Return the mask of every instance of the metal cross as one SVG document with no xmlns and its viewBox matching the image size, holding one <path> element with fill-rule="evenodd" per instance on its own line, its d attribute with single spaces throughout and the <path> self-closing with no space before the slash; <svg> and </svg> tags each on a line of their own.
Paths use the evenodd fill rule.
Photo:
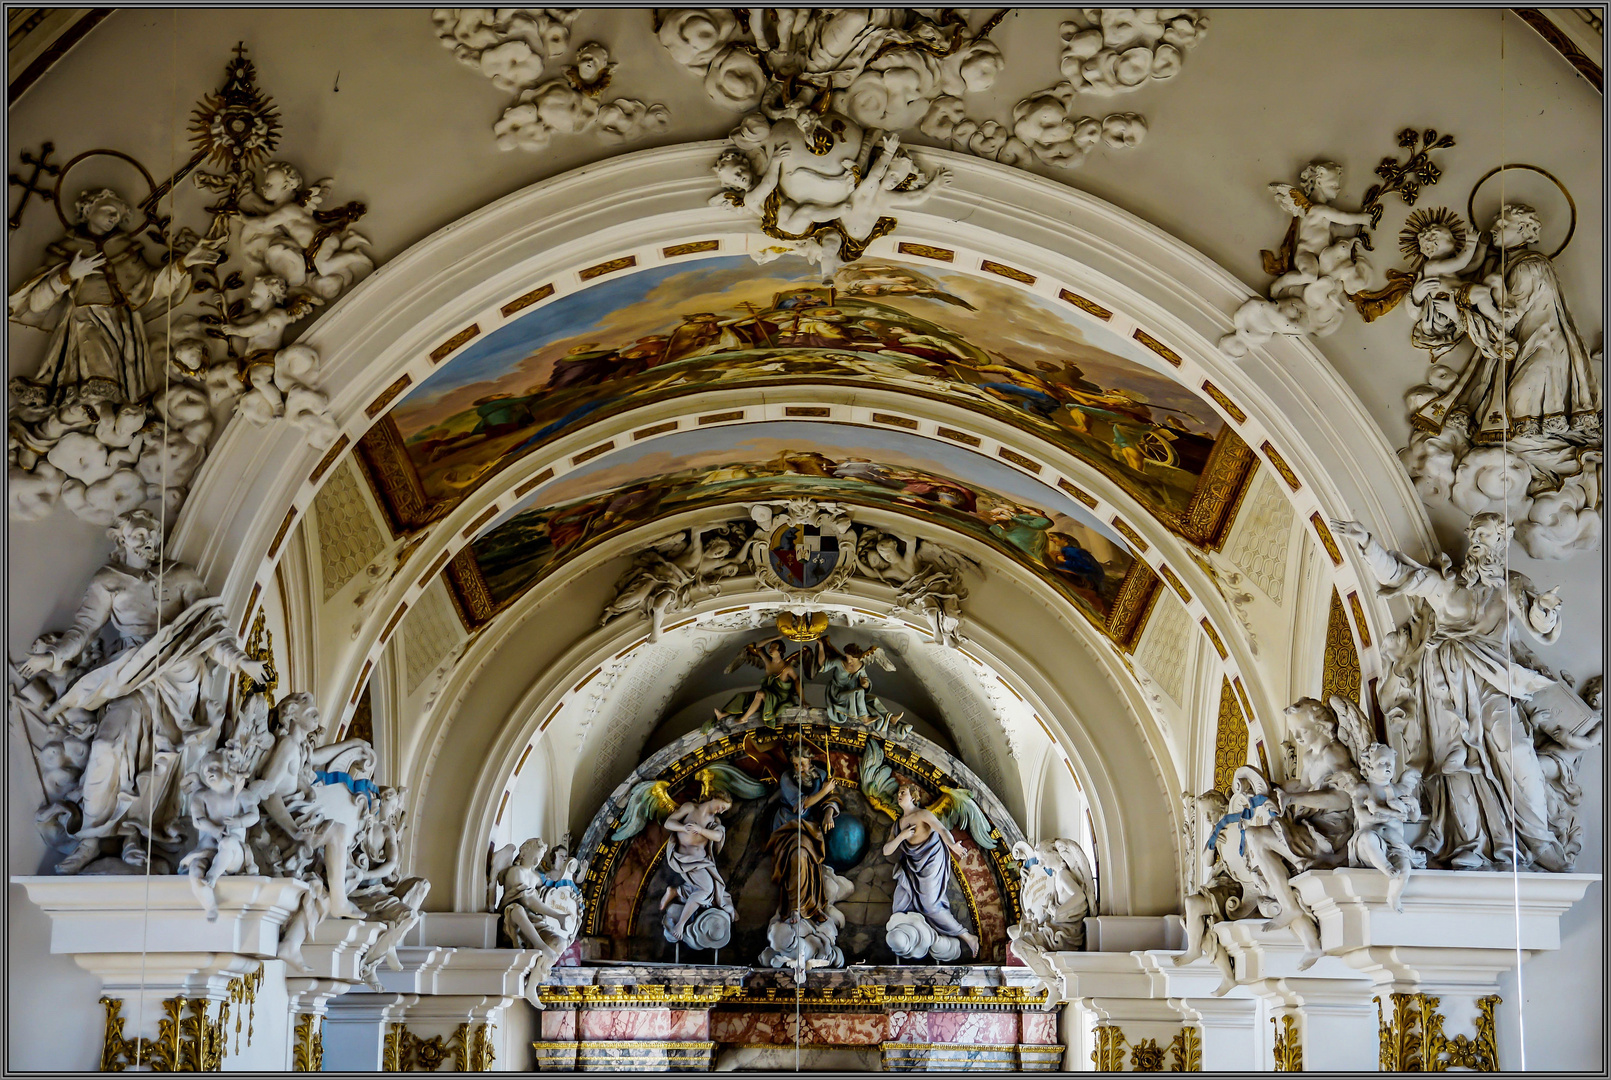
<svg viewBox="0 0 1611 1080">
<path fill-rule="evenodd" d="M 54 149 L 53 143 L 46 141 L 41 144 L 41 150 L 38 157 L 25 150 L 20 155 L 23 166 L 32 166 L 32 173 L 26 181 L 16 172 L 9 173 L 8 180 L 10 185 L 23 188 L 23 194 L 15 210 L 8 219 L 8 230 L 14 230 L 20 227 L 25 208 L 33 196 L 37 194 L 48 199 L 53 198 L 53 188 L 37 186 L 40 175 L 57 176 L 60 170 L 58 165 L 48 163 L 48 159 Z"/>
</svg>

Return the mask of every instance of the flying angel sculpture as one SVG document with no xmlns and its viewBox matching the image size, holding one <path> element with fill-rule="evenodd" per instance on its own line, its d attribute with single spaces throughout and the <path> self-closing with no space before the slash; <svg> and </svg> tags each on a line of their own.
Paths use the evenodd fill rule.
<svg viewBox="0 0 1611 1080">
<path fill-rule="evenodd" d="M 665 864 L 675 880 L 661 897 L 662 932 L 667 941 L 685 943 L 696 949 L 720 949 L 730 941 L 735 908 L 715 860 L 726 840 L 726 830 L 721 819 L 737 798 L 752 799 L 766 795 L 768 787 L 733 766 L 715 762 L 695 774 L 700 786 L 699 799 L 679 802 L 672 795 L 668 781 L 642 781 L 632 788 L 612 840 L 626 840 L 641 833 L 651 821 L 659 821 L 674 839 L 666 848 Z"/>
<path fill-rule="evenodd" d="M 966 788 L 941 787 L 942 796 L 925 806 L 919 806 L 920 791 L 911 784 L 899 782 L 886 762 L 882 746 L 878 739 L 869 738 L 861 765 L 861 789 L 869 804 L 895 821 L 883 849 L 885 856 L 898 855 L 891 919 L 886 927 L 886 942 L 899 957 L 917 959 L 927 955 L 944 962 L 960 957 L 962 944 L 977 957 L 980 943 L 952 914 L 947 894 L 951 871 L 949 855 L 961 859 L 967 852 L 953 837 L 951 829 L 964 828 L 980 847 L 989 851 L 997 846 L 997 833 Z"/>
</svg>

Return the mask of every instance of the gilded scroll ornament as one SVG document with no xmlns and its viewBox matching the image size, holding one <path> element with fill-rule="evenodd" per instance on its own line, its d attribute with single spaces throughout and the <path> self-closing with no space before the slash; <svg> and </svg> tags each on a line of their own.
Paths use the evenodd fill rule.
<svg viewBox="0 0 1611 1080">
<path fill-rule="evenodd" d="M 1272 1025 L 1276 1030 L 1274 1040 L 1274 1071 L 1295 1072 L 1303 1071 L 1303 1052 L 1299 1027 L 1295 1018 L 1290 1015 L 1279 1017 L 1270 1017 Z"/>
<path fill-rule="evenodd" d="M 1322 673 L 1322 698 L 1328 699 L 1333 696 L 1340 696 L 1355 702 L 1360 701 L 1362 675 L 1359 655 L 1340 595 L 1334 588 L 1328 614 Z"/>
<path fill-rule="evenodd" d="M 294 1037 L 292 1071 L 299 1072 L 322 1072 L 323 1055 L 322 1042 L 323 1020 L 314 1014 L 301 1014 L 297 1020 Z"/>
<path fill-rule="evenodd" d="M 1494 1015 L 1495 1008 L 1502 1000 L 1497 994 L 1478 999 L 1475 1038 L 1460 1034 L 1449 1040 L 1443 1033 L 1444 1016 L 1438 1010 L 1441 998 L 1424 994 L 1394 993 L 1390 995 L 1392 1020 L 1385 1018 L 1381 997 L 1375 998 L 1379 1013 L 1380 1071 L 1405 1072 L 1448 1071 L 1453 1068 L 1492 1072 L 1499 1070 Z"/>
<path fill-rule="evenodd" d="M 121 1072 L 133 1067 L 143 1066 L 154 1072 L 219 1072 L 227 1050 L 225 1030 L 229 1012 L 229 1000 L 221 1001 L 216 1018 L 208 1016 L 210 1001 L 205 998 L 174 997 L 163 1001 L 164 1016 L 158 1020 L 158 1036 L 154 1039 L 123 1036 L 122 1000 L 104 996 L 100 1000 L 106 1012 L 101 1065 L 102 1072 Z"/>
<path fill-rule="evenodd" d="M 1168 1072 L 1202 1072 L 1201 1032 L 1197 1027 L 1184 1026 L 1171 1041 L 1169 1049 L 1171 1057 Z"/>
<path fill-rule="evenodd" d="M 1094 1033 L 1096 1044 L 1091 1056 L 1096 1071 L 1113 1072 L 1125 1070 L 1123 1053 L 1126 1043 L 1123 1031 L 1114 1025 L 1104 1025 L 1095 1026 Z"/>
<path fill-rule="evenodd" d="M 1214 786 L 1216 790 L 1229 794 L 1236 770 L 1247 764 L 1249 738 L 1247 721 L 1242 712 L 1229 680 L 1222 678 L 1216 734 L 1214 774 Z"/>
<path fill-rule="evenodd" d="M 450 1059 L 456 1072 L 491 1072 L 495 1059 L 495 1053 L 491 1038 L 492 1024 L 461 1022 L 451 1035 L 423 1038 L 410 1031 L 404 1023 L 398 1022 L 392 1024 L 384 1039 L 382 1070 L 389 1072 L 435 1072 Z"/>
</svg>

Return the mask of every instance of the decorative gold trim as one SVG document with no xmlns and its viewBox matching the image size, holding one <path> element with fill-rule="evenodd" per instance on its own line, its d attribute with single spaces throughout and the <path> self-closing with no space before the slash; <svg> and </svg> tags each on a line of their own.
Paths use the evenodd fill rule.
<svg viewBox="0 0 1611 1080">
<path fill-rule="evenodd" d="M 271 561 L 277 554 L 297 516 L 298 508 L 293 504 L 288 510 L 268 550 L 267 556 Z"/>
<path fill-rule="evenodd" d="M 1261 444 L 1260 448 L 1273 468 L 1282 478 L 1292 492 L 1300 491 L 1302 485 L 1295 473 L 1290 466 L 1269 440 L 1265 439 Z"/>
<path fill-rule="evenodd" d="M 1092 510 L 1097 506 L 1098 500 L 1093 496 L 1064 478 L 1059 477 L 1057 487 L 1069 494 Z"/>
<path fill-rule="evenodd" d="M 293 1047 L 293 1072 L 321 1072 L 323 1063 L 322 1040 L 323 1018 L 310 1013 L 300 1014 L 296 1023 Z"/>
<path fill-rule="evenodd" d="M 1171 1060 L 1168 1071 L 1173 1072 L 1202 1072 L 1201 1032 L 1197 1027 L 1184 1026 L 1171 1041 L 1170 1046 Z"/>
<path fill-rule="evenodd" d="M 516 498 L 521 497 L 555 477 L 554 470 L 550 467 L 516 487 L 513 493 Z"/>
<path fill-rule="evenodd" d="M 1274 1071 L 1289 1072 L 1303 1072 L 1303 1054 L 1299 1027 L 1294 1017 L 1290 1015 L 1284 1015 L 1279 1018 L 1271 1016 L 1270 1021 L 1276 1030 L 1273 1045 Z"/>
<path fill-rule="evenodd" d="M 1576 71 L 1598 91 L 1603 94 L 1603 70 L 1541 12 L 1533 8 L 1510 8 L 1511 12 L 1529 26 L 1572 65 Z"/>
<path fill-rule="evenodd" d="M 253 696 L 266 695 L 270 708 L 275 704 L 275 693 L 279 684 L 279 674 L 273 656 L 273 643 L 271 630 L 266 626 L 266 611 L 259 609 L 244 646 L 243 651 L 249 659 L 264 661 L 267 667 L 265 683 L 258 683 L 243 674 L 237 677 L 237 710 L 242 709 Z M 256 977 L 260 983 L 261 977 L 260 972 Z"/>
<path fill-rule="evenodd" d="M 1186 511 L 1176 518 L 1160 517 L 1171 529 L 1192 543 L 1216 552 L 1222 547 L 1257 466 L 1257 457 L 1234 430 L 1226 425 L 1216 440 Z"/>
<path fill-rule="evenodd" d="M 447 501 L 433 503 L 428 499 L 407 452 L 401 432 L 389 413 L 380 419 L 358 440 L 356 458 L 377 501 L 385 513 L 394 536 L 412 532 L 444 515 L 455 504 Z"/>
<path fill-rule="evenodd" d="M 553 284 L 549 283 L 538 287 L 501 306 L 500 313 L 503 317 L 507 318 L 528 307 L 545 299 L 554 294 L 555 290 Z"/>
<path fill-rule="evenodd" d="M 379 641 L 383 644 L 388 641 L 392 633 L 406 613 L 409 605 L 405 602 L 400 604 L 387 623 L 380 636 Z"/>
<path fill-rule="evenodd" d="M 412 384 L 412 377 L 405 373 L 391 384 L 365 408 L 365 415 L 372 420 L 385 409 Z"/>
<path fill-rule="evenodd" d="M 1146 562 L 1136 558 L 1121 584 L 1110 611 L 1105 629 L 1123 652 L 1132 652 L 1161 593 L 1162 581 Z"/>
<path fill-rule="evenodd" d="M 918 420 L 882 412 L 873 412 L 870 417 L 872 422 L 912 430 L 917 430 L 919 426 Z"/>
<path fill-rule="evenodd" d="M 585 268 L 578 272 L 578 276 L 581 281 L 586 282 L 605 275 L 636 266 L 636 255 L 629 255 Z"/>
<path fill-rule="evenodd" d="M 1226 660 L 1228 656 L 1226 648 L 1221 638 L 1207 617 L 1200 619 L 1200 624 L 1210 640 L 1219 658 L 1222 662 Z"/>
<path fill-rule="evenodd" d="M 741 409 L 701 416 L 697 418 L 697 424 L 702 425 L 740 420 L 745 419 L 745 411 Z"/>
<path fill-rule="evenodd" d="M 336 461 L 349 444 L 350 438 L 344 432 L 329 449 L 309 476 L 309 483 L 316 484 Z"/>
<path fill-rule="evenodd" d="M 1355 627 L 1362 645 L 1367 648 L 1372 647 L 1372 640 L 1359 595 L 1354 591 L 1350 591 L 1348 595 L 1348 602 L 1353 614 Z"/>
<path fill-rule="evenodd" d="M 1073 305 L 1100 320 L 1107 321 L 1111 319 L 1113 312 L 1097 303 L 1067 289 L 1059 289 L 1059 298 Z"/>
<path fill-rule="evenodd" d="M 1311 514 L 1309 519 L 1323 547 L 1334 566 L 1339 567 L 1343 565 L 1343 558 L 1334 538 L 1319 511 Z"/>
<path fill-rule="evenodd" d="M 923 244 L 900 242 L 896 245 L 898 253 L 913 255 L 937 261 L 948 262 L 953 262 L 956 254 L 953 250 Z"/>
<path fill-rule="evenodd" d="M 1362 675 L 1360 659 L 1339 592 L 1334 588 L 1328 614 L 1322 673 L 1322 697 L 1329 700 L 1332 695 L 1340 695 L 1358 703 L 1361 699 Z"/>
<path fill-rule="evenodd" d="M 1376 997 L 1379 1021 L 1380 1070 L 1398 1072 L 1446 1071 L 1456 1068 L 1485 1072 L 1499 1071 L 1494 1017 L 1495 1007 L 1503 1000 L 1497 995 L 1490 995 L 1477 1000 L 1476 1036 L 1472 1038 L 1461 1034 L 1450 1040 L 1443 1033 L 1444 1018 L 1438 1010 L 1441 998 L 1424 994 L 1392 993 L 1390 997 L 1392 1012 L 1391 1023 L 1384 1017 L 1382 998 Z"/>
<path fill-rule="evenodd" d="M 1165 1057 L 1165 1048 L 1159 1046 L 1155 1038 L 1146 1038 L 1131 1046 L 1130 1063 L 1130 1071 L 1155 1073 L 1164 1071 Z"/>
<path fill-rule="evenodd" d="M 636 430 L 631 434 L 634 442 L 647 438 L 677 430 L 679 426 L 679 421 L 673 420 Z"/>
<path fill-rule="evenodd" d="M 661 253 L 663 258 L 672 258 L 699 253 L 719 250 L 720 241 L 715 239 L 673 245 L 663 248 Z"/>
<path fill-rule="evenodd" d="M 1024 271 L 986 259 L 981 261 L 980 270 L 1010 279 L 1028 285 L 1036 284 L 1036 277 Z"/>
<path fill-rule="evenodd" d="M 791 418 L 826 418 L 832 416 L 832 409 L 828 407 L 816 407 L 786 406 L 784 415 Z"/>
<path fill-rule="evenodd" d="M 1183 364 L 1182 358 L 1169 347 L 1143 330 L 1138 327 L 1133 331 L 1133 338 L 1172 365 L 1178 368 Z"/>
<path fill-rule="evenodd" d="M 1042 471 L 1043 465 L 1024 455 L 1016 452 L 1006 447 L 998 447 L 998 457 L 1037 475 Z"/>
<path fill-rule="evenodd" d="M 432 363 L 440 363 L 456 350 L 478 336 L 481 332 L 478 323 L 472 323 L 433 349 L 429 356 Z"/>
<path fill-rule="evenodd" d="M 1214 768 L 1214 788 L 1229 794 L 1233 776 L 1236 770 L 1247 764 L 1249 735 L 1247 722 L 1228 679 L 1222 677 L 1216 732 Z"/>
<path fill-rule="evenodd" d="M 1191 595 L 1179 578 L 1166 563 L 1160 562 L 1156 570 L 1185 603 L 1189 604 L 1192 599 Z"/>
<path fill-rule="evenodd" d="M 461 538 L 470 539 L 484 526 L 488 524 L 498 516 L 500 509 L 497 505 L 493 505 L 465 527 L 461 532 Z"/>
<path fill-rule="evenodd" d="M 982 441 L 980 437 L 941 425 L 937 429 L 937 435 L 976 448 L 980 446 Z"/>
<path fill-rule="evenodd" d="M 1113 528 L 1129 541 L 1135 547 L 1138 554 L 1147 551 L 1149 546 L 1147 542 L 1136 530 L 1120 517 L 1115 515 L 1110 522 Z"/>
<path fill-rule="evenodd" d="M 570 464 L 574 467 L 594 459 L 615 449 L 617 444 L 611 439 L 590 448 L 572 456 Z"/>
<path fill-rule="evenodd" d="M 209 999 L 176 997 L 163 1000 L 164 1017 L 158 1020 L 158 1035 L 154 1040 L 141 1037 L 126 1038 L 123 1034 L 122 1000 L 105 996 L 99 999 L 106 1012 L 100 1068 L 101 1072 L 121 1072 L 139 1064 L 154 1072 L 218 1072 L 228 1049 L 224 1031 L 229 1012 L 229 1000 L 220 1001 L 217 1019 L 208 1016 Z"/>
<path fill-rule="evenodd" d="M 1213 383 L 1205 379 L 1202 384 L 1203 391 L 1216 403 L 1238 424 L 1245 423 L 1247 419 L 1245 412 Z"/>
<path fill-rule="evenodd" d="M 1091 1059 L 1096 1071 L 1113 1072 L 1124 1071 L 1123 1051 L 1127 1042 L 1123 1033 L 1116 1025 L 1099 1024 L 1094 1028 L 1095 1044 L 1091 1054 Z"/>
<path fill-rule="evenodd" d="M 466 545 L 448 564 L 446 571 L 455 608 L 468 631 L 474 631 L 491 619 L 497 611 L 475 556 L 473 546 Z"/>
<path fill-rule="evenodd" d="M 382 1070 L 389 1072 L 437 1072 L 444 1063 L 451 1060 L 456 1072 L 491 1072 L 496 1056 L 491 1041 L 492 1024 L 461 1022 L 451 1035 L 423 1038 L 410 1031 L 403 1022 L 394 1022 L 384 1037 Z"/>
</svg>

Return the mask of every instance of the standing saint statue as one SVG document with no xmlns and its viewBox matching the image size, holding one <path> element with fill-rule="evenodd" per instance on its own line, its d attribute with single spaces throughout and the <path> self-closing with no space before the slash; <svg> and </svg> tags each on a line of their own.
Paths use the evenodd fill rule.
<svg viewBox="0 0 1611 1080">
<path fill-rule="evenodd" d="M 826 857 L 825 837 L 841 807 L 832 776 L 818 767 L 809 749 L 797 747 L 788 754 L 792 769 L 781 776 L 775 797 L 779 802 L 766 848 L 773 858 L 772 881 L 779 886 L 779 916 L 797 916 L 812 922 L 823 918 L 830 902 L 823 889 L 823 867 Z"/>
<path fill-rule="evenodd" d="M 98 716 L 81 778 L 81 826 L 70 836 L 77 846 L 55 868 L 60 875 L 83 871 L 110 845 L 120 845 L 122 861 L 137 868 L 146 865 L 147 846 L 179 843 L 179 777 L 193 770 L 215 745 L 224 719 L 225 701 L 220 668 L 262 682 L 267 676 L 266 663 L 249 657 L 223 616 L 223 600 L 210 597 L 194 569 L 174 562 L 159 567 L 162 544 L 161 526 L 149 512 L 138 510 L 120 515 L 109 532 L 118 548 L 111 561 L 94 575 L 71 628 L 53 640 L 42 636 L 17 670 L 24 680 L 72 664 L 109 626 L 118 639 L 107 660 L 83 673 L 55 699 L 45 715 L 53 718 L 80 709 Z"/>
<path fill-rule="evenodd" d="M 1547 644 L 1560 634 L 1560 599 L 1554 589 L 1539 594 L 1525 574 L 1508 570 L 1506 554 L 1514 530 L 1499 514 L 1481 513 L 1472 518 L 1467 528 L 1468 550 L 1457 570 L 1446 556 L 1438 567 L 1427 566 L 1386 548 L 1358 522 L 1334 522 L 1337 533 L 1357 545 L 1385 595 L 1414 598 L 1414 613 L 1383 646 L 1393 665 L 1381 697 L 1391 727 L 1402 725 L 1405 765 L 1423 772 L 1428 826 L 1419 845 L 1437 866 L 1461 869 L 1516 865 L 1550 871 L 1569 870 L 1569 860 L 1549 821 L 1548 784 L 1535 750 L 1526 707 L 1534 695 L 1557 685 L 1554 679 L 1529 665 L 1512 644 L 1522 631 Z"/>
<path fill-rule="evenodd" d="M 123 404 L 141 402 L 159 382 L 151 368 L 144 322 L 139 309 L 161 297 L 176 305 L 190 293 L 193 268 L 218 262 L 222 255 L 211 243 L 200 243 L 165 265 L 153 263 L 135 233 L 121 228 L 134 216 L 129 204 L 113 190 L 105 189 L 82 193 L 75 207 L 79 222 L 68 234 L 48 247 L 45 264 L 8 298 L 10 319 L 53 332 L 43 363 L 34 377 L 16 380 L 14 387 L 24 405 L 56 407 L 78 399 L 105 400 Z"/>
</svg>

